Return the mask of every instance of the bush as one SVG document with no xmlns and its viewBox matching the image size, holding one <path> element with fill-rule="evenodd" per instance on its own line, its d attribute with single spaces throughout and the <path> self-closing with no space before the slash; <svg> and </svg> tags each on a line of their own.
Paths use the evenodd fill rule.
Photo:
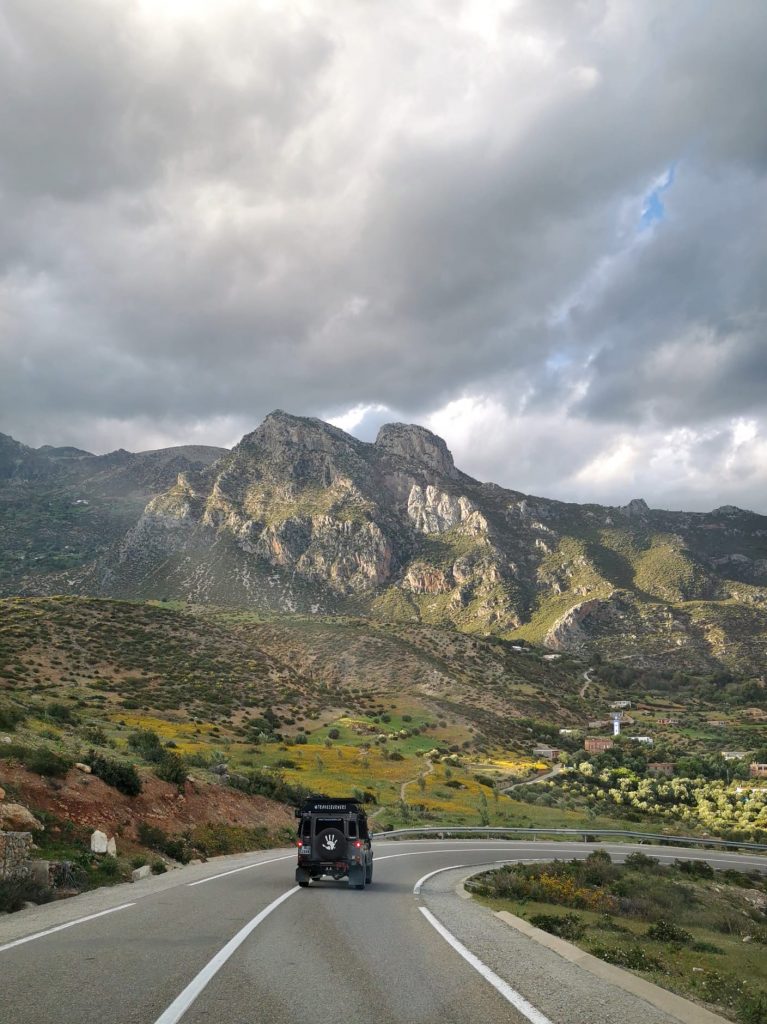
<svg viewBox="0 0 767 1024">
<path fill-rule="evenodd" d="M 639 944 L 628 947 L 622 947 L 611 948 L 599 946 L 592 947 L 589 951 L 593 955 L 609 963 L 634 970 L 649 971 L 662 970 L 663 966 L 661 961 L 656 957 L 647 953 Z"/>
<path fill-rule="evenodd" d="M 165 756 L 165 750 L 157 733 L 152 730 L 145 730 L 141 729 L 130 734 L 128 738 L 128 743 L 129 747 L 137 752 L 146 760 L 152 763 L 159 763 Z"/>
<path fill-rule="evenodd" d="M 167 872 L 167 866 L 164 861 L 160 860 L 156 860 L 152 862 L 151 869 L 153 874 L 158 875 Z"/>
<path fill-rule="evenodd" d="M 328 736 L 331 740 L 335 740 L 339 739 L 340 735 L 340 730 L 336 728 L 331 728 L 328 732 Z"/>
<path fill-rule="evenodd" d="M 79 721 L 78 717 L 74 714 L 69 706 L 61 703 L 51 703 L 45 708 L 45 713 L 48 718 L 63 724 L 75 724 Z"/>
<path fill-rule="evenodd" d="M 52 890 L 29 878 L 10 878 L 8 879 L 0 879 L 0 912 L 15 912 L 22 909 L 25 902 L 31 901 L 38 904 L 45 903 L 51 900 L 53 895 Z"/>
<path fill-rule="evenodd" d="M 20 709 L 9 705 L 0 705 L 0 729 L 9 731 L 13 731 L 17 725 L 22 724 L 26 717 L 25 713 Z"/>
<path fill-rule="evenodd" d="M 128 796 L 136 796 L 142 791 L 142 785 L 140 777 L 134 766 L 113 760 L 97 754 L 91 751 L 88 756 L 87 762 L 90 766 L 94 775 L 109 785 Z"/>
<path fill-rule="evenodd" d="M 175 784 L 180 787 L 185 783 L 187 774 L 187 767 L 185 762 L 178 754 L 172 753 L 164 752 L 164 756 L 155 768 L 155 773 L 157 777 L 164 781 Z"/>
<path fill-rule="evenodd" d="M 64 777 L 73 764 L 71 760 L 46 747 L 40 747 L 32 750 L 27 750 L 23 760 L 29 770 L 47 777 Z"/>
<path fill-rule="evenodd" d="M 138 825 L 137 833 L 139 841 L 144 845 L 182 863 L 186 863 L 192 858 L 186 838 L 180 837 L 171 838 L 160 828 L 143 822 Z"/>
<path fill-rule="evenodd" d="M 404 756 L 400 752 L 395 750 L 389 754 L 388 760 L 393 761 L 404 761 Z"/>
<path fill-rule="evenodd" d="M 767 1024 L 767 993 L 763 992 L 757 992 L 755 993 L 745 993 L 740 996 L 737 1005 L 738 1020 L 743 1024 Z"/>
<path fill-rule="evenodd" d="M 586 927 L 581 918 L 575 914 L 556 915 L 544 914 L 532 915 L 530 921 L 534 926 L 567 940 L 579 940 L 586 931 Z"/>
<path fill-rule="evenodd" d="M 706 862 L 701 860 L 682 860 L 676 859 L 674 863 L 674 867 L 681 872 L 696 878 L 707 879 L 714 878 L 715 874 L 714 868 Z"/>
<path fill-rule="evenodd" d="M 680 944 L 688 944 L 692 941 L 693 937 L 690 933 L 668 921 L 660 920 L 649 927 L 646 933 L 647 937 L 660 942 L 666 942 Z"/>
<path fill-rule="evenodd" d="M 628 855 L 625 859 L 624 863 L 626 868 L 638 871 L 653 871 L 657 869 L 660 863 L 658 859 L 647 855 L 641 852 L 635 852 Z"/>
</svg>

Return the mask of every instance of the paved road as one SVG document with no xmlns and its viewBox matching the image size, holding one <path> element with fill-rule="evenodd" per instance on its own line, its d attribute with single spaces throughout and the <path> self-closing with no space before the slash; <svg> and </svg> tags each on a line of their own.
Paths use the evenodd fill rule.
<svg viewBox="0 0 767 1024">
<path fill-rule="evenodd" d="M 293 1024 L 297 1020 L 328 1024 L 341 1020 L 382 1024 L 471 1024 L 493 1022 L 548 1024 L 674 1024 L 671 1017 L 589 975 L 498 922 L 489 911 L 454 895 L 455 881 L 472 867 L 515 859 L 546 859 L 587 854 L 590 843 L 475 841 L 377 842 L 374 885 L 362 893 L 330 881 L 300 891 L 293 884 L 294 851 L 282 850 L 224 858 L 126 886 L 118 886 L 0 919 L 0 1021 L 18 1024 L 164 1024 Z M 724 853 L 704 854 L 717 866 L 748 865 L 767 869 L 767 858 Z M 701 857 L 701 851 L 660 848 L 651 852 L 663 859 Z M 458 865 L 466 868 L 432 875 L 415 896 L 412 888 L 422 876 Z M 622 857 L 632 846 L 601 846 Z M 479 966 L 464 957 L 469 951 L 481 959 Z"/>
</svg>

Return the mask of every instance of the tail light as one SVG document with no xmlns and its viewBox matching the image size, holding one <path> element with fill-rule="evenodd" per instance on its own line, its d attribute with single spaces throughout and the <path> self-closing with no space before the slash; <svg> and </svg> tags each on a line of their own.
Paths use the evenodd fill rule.
<svg viewBox="0 0 767 1024">
<path fill-rule="evenodd" d="M 356 848 L 361 848 L 362 844 L 360 841 L 356 841 L 354 845 L 355 845 Z"/>
</svg>

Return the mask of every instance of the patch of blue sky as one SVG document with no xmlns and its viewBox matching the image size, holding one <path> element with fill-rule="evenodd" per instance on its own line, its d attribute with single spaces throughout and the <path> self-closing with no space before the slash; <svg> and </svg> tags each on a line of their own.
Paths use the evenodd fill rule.
<svg viewBox="0 0 767 1024">
<path fill-rule="evenodd" d="M 663 175 L 656 179 L 651 189 L 644 198 L 642 209 L 639 221 L 638 230 L 645 230 L 664 220 L 666 215 L 666 211 L 663 199 L 663 195 L 674 183 L 676 172 L 676 164 L 671 164 Z"/>
</svg>

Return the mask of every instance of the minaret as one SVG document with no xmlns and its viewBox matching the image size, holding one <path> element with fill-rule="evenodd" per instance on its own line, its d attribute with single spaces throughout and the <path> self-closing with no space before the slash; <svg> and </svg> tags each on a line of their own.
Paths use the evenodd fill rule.
<svg viewBox="0 0 767 1024">
<path fill-rule="evenodd" d="M 623 712 L 619 711 L 611 712 L 611 716 L 613 724 L 613 735 L 617 737 L 620 735 L 620 729 L 621 721 L 623 716 Z"/>
</svg>

